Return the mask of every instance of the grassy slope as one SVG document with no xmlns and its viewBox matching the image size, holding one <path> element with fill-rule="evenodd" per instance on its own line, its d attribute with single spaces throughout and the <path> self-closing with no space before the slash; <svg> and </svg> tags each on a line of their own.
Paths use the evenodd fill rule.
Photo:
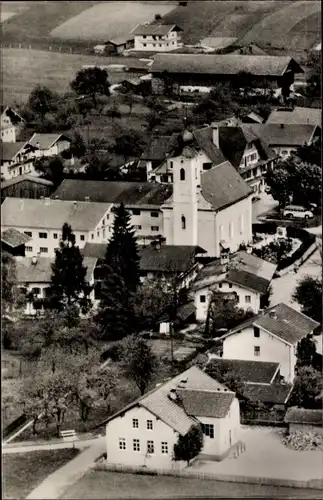
<svg viewBox="0 0 323 500">
<path fill-rule="evenodd" d="M 39 451 L 16 454 L 3 455 L 2 459 L 3 487 L 3 499 L 11 498 L 12 499 L 24 498 L 35 488 L 49 475 L 72 459 L 78 454 L 78 450 L 72 449 L 60 449 L 62 450 Z"/>
<path fill-rule="evenodd" d="M 70 19 L 52 31 L 52 36 L 64 39 L 85 39 L 102 41 L 122 35 L 128 35 L 137 24 L 152 21 L 157 13 L 164 15 L 176 7 L 176 2 L 167 1 L 155 2 L 142 2 L 138 1 L 126 2 L 112 2 L 106 3 L 104 2 L 89 9 Z"/>
</svg>

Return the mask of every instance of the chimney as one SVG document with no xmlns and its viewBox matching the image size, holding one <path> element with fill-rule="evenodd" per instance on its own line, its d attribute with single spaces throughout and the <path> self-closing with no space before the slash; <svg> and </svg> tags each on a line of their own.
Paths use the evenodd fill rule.
<svg viewBox="0 0 323 500">
<path fill-rule="evenodd" d="M 271 310 L 270 312 L 270 316 L 275 319 L 277 318 L 276 314 L 276 310 Z"/>
<path fill-rule="evenodd" d="M 177 400 L 177 396 L 176 391 L 175 389 L 171 389 L 168 396 L 172 401 L 176 401 Z"/>
<path fill-rule="evenodd" d="M 214 123 L 211 124 L 212 130 L 212 141 L 215 146 L 219 148 L 219 128 L 218 124 Z"/>
</svg>

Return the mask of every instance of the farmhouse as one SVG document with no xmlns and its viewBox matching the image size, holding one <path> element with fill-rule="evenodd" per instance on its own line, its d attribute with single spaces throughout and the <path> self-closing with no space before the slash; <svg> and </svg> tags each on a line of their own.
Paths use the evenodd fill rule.
<svg viewBox="0 0 323 500">
<path fill-rule="evenodd" d="M 321 127 L 322 119 L 322 113 L 321 109 L 317 108 L 296 107 L 292 108 L 285 108 L 279 109 L 272 111 L 266 122 L 268 124 L 301 125 L 315 125 Z"/>
<path fill-rule="evenodd" d="M 53 156 L 57 155 L 70 148 L 71 139 L 64 135 L 59 133 L 53 133 L 49 134 L 41 133 L 34 133 L 30 140 L 27 142 L 32 146 L 37 148 L 38 156 Z"/>
<path fill-rule="evenodd" d="M 52 270 L 51 266 L 54 262 L 53 258 L 39 256 L 25 257 L 17 259 L 16 267 L 17 285 L 20 290 L 27 298 L 24 314 L 34 316 L 38 314 L 42 314 L 46 308 L 46 303 L 49 298 L 49 288 L 51 285 Z M 83 264 L 87 269 L 85 280 L 92 286 L 94 282 L 94 271 L 96 263 L 96 259 L 90 258 L 84 258 Z M 93 289 L 88 297 L 94 302 L 94 291 Z"/>
<path fill-rule="evenodd" d="M 288 94 L 290 86 L 294 83 L 294 74 L 303 73 L 302 67 L 290 57 L 246 55 L 180 54 L 159 54 L 154 57 L 154 61 L 150 69 L 152 76 L 152 89 L 155 94 L 163 93 L 166 79 L 171 83 L 174 92 L 179 93 L 181 86 L 212 87 L 219 82 L 232 84 L 237 88 L 246 86 L 251 87 L 270 88 L 274 89 L 282 88 L 284 93 Z"/>
<path fill-rule="evenodd" d="M 6 197 L 28 198 L 32 198 L 37 199 L 42 198 L 49 197 L 53 191 L 53 184 L 51 181 L 44 179 L 40 177 L 36 177 L 26 174 L 1 182 L 1 204 Z"/>
<path fill-rule="evenodd" d="M 104 44 L 105 50 L 105 52 L 112 53 L 122 54 L 124 51 L 135 48 L 134 47 L 134 36 L 132 35 L 128 35 L 126 36 L 122 35 L 109 40 Z"/>
<path fill-rule="evenodd" d="M 197 312 L 195 317 L 199 321 L 205 321 L 207 317 L 210 301 L 214 292 L 229 293 L 233 294 L 238 306 L 245 310 L 251 309 L 256 315 L 266 302 L 269 287 L 277 266 L 271 263 L 243 251 L 239 251 L 228 258 L 223 257 L 207 265 L 199 272 L 191 286 L 192 295 L 193 295 Z"/>
<path fill-rule="evenodd" d="M 221 337 L 223 341 L 223 358 L 229 359 L 252 360 L 258 359 L 262 361 L 279 362 L 281 367 L 280 372 L 286 382 L 293 382 L 296 362 L 296 354 L 297 344 L 300 340 L 313 332 L 319 325 L 317 322 L 283 303 L 270 307 L 270 308 L 254 317 L 247 320 Z"/>
<path fill-rule="evenodd" d="M 5 142 L 0 145 L 1 151 L 1 179 L 6 181 L 25 174 L 30 174 L 34 176 L 40 175 L 34 170 L 34 157 L 39 153 L 39 149 L 28 142 Z"/>
<path fill-rule="evenodd" d="M 284 158 L 288 157 L 293 152 L 297 151 L 298 148 L 305 145 L 310 145 L 321 139 L 321 128 L 315 125 L 305 124 L 290 124 L 266 123 L 264 124 L 248 124 L 248 129 L 261 139 L 264 144 L 266 144 L 277 154 Z"/>
<path fill-rule="evenodd" d="M 204 436 L 204 445 L 200 457 L 208 457 L 214 460 L 221 460 L 227 455 L 230 449 L 239 439 L 240 422 L 239 409 L 239 403 L 235 394 L 194 366 L 145 394 L 100 424 L 106 424 L 107 463 L 140 466 L 151 468 L 174 469 L 187 465 L 183 462 L 176 464 L 173 459 L 173 450 L 179 436 L 185 436 L 191 427 L 200 423 L 202 427 Z"/>
<path fill-rule="evenodd" d="M 134 49 L 138 51 L 157 51 L 164 52 L 178 49 L 180 41 L 179 32 L 183 31 L 178 25 L 173 25 L 143 24 L 145 25 L 138 25 L 133 29 L 132 34 L 134 37 Z"/>
<path fill-rule="evenodd" d="M 66 222 L 70 224 L 75 235 L 77 244 L 81 249 L 89 241 L 101 243 L 108 241 L 112 233 L 112 215 L 111 211 L 112 205 L 108 203 L 102 203 L 53 200 L 49 198 L 43 200 L 39 199 L 6 198 L 2 205 L 1 216 L 1 225 L 3 229 L 13 228 L 24 233 L 31 238 L 26 247 L 26 256 L 32 257 L 38 255 L 49 257 L 55 257 L 55 249 L 59 244 L 62 227 Z"/>
<path fill-rule="evenodd" d="M 16 138 L 17 132 L 24 121 L 23 119 L 15 110 L 8 106 L 0 105 L 0 120 L 1 138 L 1 142 L 9 143 L 16 142 Z"/>
</svg>

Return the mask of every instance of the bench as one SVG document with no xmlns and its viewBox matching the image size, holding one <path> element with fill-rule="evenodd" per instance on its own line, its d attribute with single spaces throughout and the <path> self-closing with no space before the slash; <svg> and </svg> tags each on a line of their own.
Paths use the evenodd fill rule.
<svg viewBox="0 0 323 500">
<path fill-rule="evenodd" d="M 75 441 L 77 437 L 76 434 L 75 430 L 63 430 L 65 431 L 61 431 L 61 437 L 62 437 L 64 441 Z"/>
</svg>

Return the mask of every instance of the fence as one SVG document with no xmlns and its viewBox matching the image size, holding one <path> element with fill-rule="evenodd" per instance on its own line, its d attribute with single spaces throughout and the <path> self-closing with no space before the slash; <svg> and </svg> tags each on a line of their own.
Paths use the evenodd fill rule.
<svg viewBox="0 0 323 500">
<path fill-rule="evenodd" d="M 48 40 L 42 41 L 43 40 L 28 42 L 22 42 L 8 41 L 2 40 L 0 47 L 2 49 L 20 49 L 37 50 L 41 50 L 59 53 L 77 54 L 90 55 L 96 57 L 104 57 L 101 55 L 96 55 L 93 50 L 93 44 L 79 42 L 56 42 L 58 41 L 49 42 Z"/>
</svg>

